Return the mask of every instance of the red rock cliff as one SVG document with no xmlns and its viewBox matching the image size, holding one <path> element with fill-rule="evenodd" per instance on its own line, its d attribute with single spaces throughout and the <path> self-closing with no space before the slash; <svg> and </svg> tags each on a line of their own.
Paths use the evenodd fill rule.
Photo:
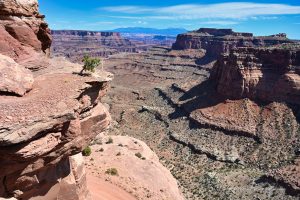
<svg viewBox="0 0 300 200">
<path fill-rule="evenodd" d="M 51 39 L 47 25 L 38 11 L 38 5 L 36 0 L 0 0 L 0 158 L 0 197 L 23 199 L 39 198 L 46 199 L 76 200 L 89 198 L 83 161 L 80 152 L 93 140 L 95 136 L 104 131 L 110 124 L 110 116 L 106 108 L 101 102 L 101 97 L 105 94 L 108 87 L 108 83 L 111 79 L 111 74 L 104 71 L 96 71 L 93 75 L 87 76 L 78 75 L 81 69 L 80 65 L 73 64 L 61 59 L 49 59 L 44 56 L 49 50 Z M 23 66 L 28 63 L 35 68 L 32 72 Z M 40 57 L 42 62 L 36 63 Z"/>
<path fill-rule="evenodd" d="M 201 28 L 201 29 L 183 34 L 178 35 L 175 43 L 174 43 L 172 48 L 176 50 L 193 49 L 203 49 L 207 51 L 207 55 L 213 58 L 218 58 L 221 54 L 225 53 L 229 53 L 232 48 L 241 47 L 255 47 L 275 45 L 283 43 L 289 43 L 293 42 L 286 38 L 286 34 L 281 34 L 263 37 L 254 37 L 252 33 L 243 33 L 235 32 L 230 29 L 219 29 L 205 28 Z"/>
<path fill-rule="evenodd" d="M 0 53 L 4 55 L 8 56 L 18 61 L 22 60 L 27 59 L 37 52 L 41 52 L 45 54 L 49 54 L 51 42 L 50 30 L 48 29 L 48 25 L 44 20 L 44 16 L 39 13 L 37 0 L 0 0 Z"/>
<path fill-rule="evenodd" d="M 226 55 L 219 59 L 215 66 L 213 75 L 211 77 L 217 84 L 217 88 L 218 92 L 228 97 L 236 99 L 244 98 L 257 99 L 268 101 L 282 101 L 290 103 L 299 104 L 300 100 L 300 75 L 299 71 L 300 67 L 300 54 L 299 45 L 294 45 L 297 47 L 288 47 L 282 48 L 278 47 L 274 48 L 239 48 L 231 51 L 230 54 Z"/>
<path fill-rule="evenodd" d="M 52 51 L 52 55 L 57 56 L 62 56 L 67 58 L 72 61 L 81 62 L 83 56 L 87 54 L 94 57 L 104 57 L 121 52 L 136 52 L 136 46 L 132 42 L 127 39 L 124 39 L 119 33 L 115 32 L 101 32 L 95 31 L 73 30 L 55 30 L 51 31 L 53 38 Z"/>
</svg>

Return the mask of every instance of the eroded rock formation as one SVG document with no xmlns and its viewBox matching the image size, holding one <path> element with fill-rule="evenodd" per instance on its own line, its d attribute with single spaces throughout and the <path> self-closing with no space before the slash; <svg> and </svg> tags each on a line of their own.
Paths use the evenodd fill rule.
<svg viewBox="0 0 300 200">
<path fill-rule="evenodd" d="M 235 32 L 231 29 L 221 29 L 205 28 L 201 28 L 197 31 L 193 31 L 183 34 L 179 34 L 175 43 L 174 43 L 172 48 L 177 50 L 192 49 L 205 49 L 208 55 L 214 59 L 218 58 L 221 54 L 225 53 L 229 53 L 231 49 L 238 47 L 257 47 L 275 45 L 285 43 L 293 43 L 286 36 L 285 34 L 280 34 L 269 36 L 260 37 L 256 37 L 251 33 L 243 33 Z"/>
<path fill-rule="evenodd" d="M 144 53 L 112 56 L 106 61 L 106 68 L 116 74 L 116 80 L 104 101 L 111 104 L 111 112 L 116 120 L 113 124 L 113 131 L 121 135 L 128 135 L 145 141 L 159 156 L 162 163 L 169 168 L 179 182 L 186 199 L 259 199 L 299 199 L 299 194 L 299 147 L 300 141 L 299 106 L 293 105 L 296 101 L 294 94 L 278 102 L 272 102 L 257 101 L 251 97 L 247 98 L 243 97 L 235 98 L 220 94 L 215 87 L 222 78 L 219 73 L 214 73 L 210 78 L 212 64 L 215 59 L 206 59 L 211 52 L 197 49 L 175 50 L 155 47 Z M 231 58 L 233 65 L 228 64 L 227 68 L 220 67 L 220 72 L 232 69 L 222 75 L 227 78 L 227 91 L 236 89 L 231 87 L 231 83 L 237 83 L 242 89 L 246 82 L 238 80 L 243 79 L 243 73 L 248 78 L 256 77 L 255 73 L 267 75 L 257 76 L 264 80 L 263 84 L 273 84 L 273 77 L 281 71 L 289 75 L 298 76 L 299 70 L 297 58 L 297 46 L 289 44 L 265 48 L 258 48 L 250 47 L 254 52 L 239 53 L 236 49 L 236 56 Z M 283 90 L 278 88 L 278 95 L 286 95 L 287 90 L 294 91 L 292 86 Z M 258 63 L 265 64 L 266 70 Z M 253 89 L 260 88 L 258 83 Z M 279 39 L 285 35 L 277 35 Z M 250 66 L 256 66 L 254 71 Z M 264 53 L 254 53 L 260 51 Z M 291 82 L 286 82 L 291 86 Z"/>
<path fill-rule="evenodd" d="M 123 38 L 120 33 L 114 32 L 102 32 L 90 31 L 68 30 L 58 30 L 56 31 L 52 31 L 53 39 L 52 52 L 53 56 L 63 56 L 73 61 L 81 62 L 82 57 L 87 54 L 94 57 L 104 57 L 121 52 L 135 52 L 136 50 L 135 45 L 128 40 Z"/>
<path fill-rule="evenodd" d="M 38 5 L 36 0 L 0 0 L 0 7 L 0 89 L 0 182 L 0 197 L 23 199 L 88 199 L 89 195 L 86 184 L 83 159 L 80 155 L 72 156 L 81 152 L 83 148 L 87 146 L 96 135 L 104 131 L 110 125 L 110 116 L 106 108 L 100 101 L 108 87 L 108 83 L 113 75 L 104 71 L 99 71 L 91 75 L 82 76 L 77 73 L 81 71 L 81 66 L 58 59 L 47 59 L 51 42 L 51 37 L 43 16 L 38 13 Z M 24 67 L 30 68 L 32 72 Z"/>
<path fill-rule="evenodd" d="M 230 98 L 239 99 L 243 98 L 258 99 L 266 101 L 280 101 L 297 104 L 300 104 L 300 76 L 299 72 L 300 64 L 300 51 L 298 45 L 291 45 L 286 47 L 272 48 L 239 48 L 231 51 L 230 54 L 224 56 L 216 63 L 214 72 L 211 78 L 217 82 L 217 91 L 222 94 Z"/>
<path fill-rule="evenodd" d="M 12 59 L 6 56 L 0 54 L 0 93 L 8 93 L 22 96 L 28 91 L 32 89 L 32 86 L 34 81 L 32 73 L 27 69 L 26 69 L 18 64 Z"/>
<path fill-rule="evenodd" d="M 47 24 L 44 20 L 44 16 L 38 12 L 38 5 L 37 0 L 1 0 L 0 3 L 0 53 L 4 55 L 8 56 L 19 62 L 23 61 L 24 62 L 37 53 L 49 54 L 50 44 L 51 46 L 51 40 L 50 31 Z"/>
<path fill-rule="evenodd" d="M 23 97 L 4 96 L 0 96 L 1 101 L 0 106 L 1 113 L 0 120 L 0 129 L 1 135 L 0 139 L 1 171 L 1 179 L 3 184 L 0 196 L 14 196 L 18 198 L 27 198 L 41 195 L 55 185 L 61 179 L 68 175 L 70 170 L 68 157 L 80 152 L 95 136 L 106 129 L 110 122 L 109 112 L 106 109 L 99 101 L 106 91 L 108 81 L 110 80 L 105 73 L 97 77 L 83 77 L 75 74 L 61 73 L 42 74 L 36 77 L 32 90 Z"/>
</svg>

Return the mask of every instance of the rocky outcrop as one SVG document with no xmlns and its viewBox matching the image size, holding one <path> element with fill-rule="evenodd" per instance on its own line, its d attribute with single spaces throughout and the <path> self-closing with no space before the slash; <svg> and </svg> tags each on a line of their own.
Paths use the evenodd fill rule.
<svg viewBox="0 0 300 200">
<path fill-rule="evenodd" d="M 35 54 L 39 53 L 49 55 L 50 51 L 51 40 L 50 31 L 47 24 L 44 20 L 44 16 L 38 12 L 38 5 L 37 0 L 0 0 L 0 53 L 4 55 L 8 56 L 12 58 L 18 62 L 25 62 L 29 59 Z"/>
<path fill-rule="evenodd" d="M 86 182 L 87 182 L 86 172 L 84 164 L 85 164 L 83 157 L 81 153 L 73 156 L 70 156 L 68 161 L 65 166 L 67 170 L 64 172 L 68 175 L 63 178 L 59 177 L 60 176 L 55 177 L 52 179 L 54 184 L 56 184 L 49 190 L 45 190 L 42 199 L 52 199 L 75 200 L 82 200 L 91 199 L 91 195 L 89 191 L 89 189 Z M 51 169 L 49 175 L 53 175 L 51 171 Z M 64 170 L 66 169 L 60 168 L 60 170 Z"/>
<path fill-rule="evenodd" d="M 198 29 L 200 30 L 190 32 L 183 34 L 179 34 L 176 41 L 173 45 L 172 49 L 178 50 L 191 49 L 205 49 L 208 56 L 214 59 L 218 58 L 222 54 L 229 53 L 231 49 L 238 47 L 257 47 L 275 45 L 285 43 L 292 43 L 292 41 L 287 38 L 285 34 L 279 34 L 270 36 L 260 37 L 254 37 L 252 33 L 243 33 L 235 32 L 231 29 L 223 29 L 203 28 Z"/>
<path fill-rule="evenodd" d="M 267 101 L 282 101 L 290 103 L 299 104 L 300 100 L 300 76 L 299 72 L 300 64 L 300 52 L 298 44 L 293 46 L 281 48 L 280 47 L 272 48 L 239 48 L 234 50 L 229 54 L 224 56 L 216 63 L 214 71 L 211 77 L 217 84 L 217 91 L 221 94 L 230 98 L 237 99 L 245 98 L 256 99 Z"/>
<path fill-rule="evenodd" d="M 22 96 L 28 91 L 32 89 L 33 81 L 34 83 L 33 76 L 29 70 L 18 64 L 12 59 L 6 56 L 4 56 L 0 54 L 0 93 L 17 95 Z"/>
<path fill-rule="evenodd" d="M 83 77 L 75 74 L 65 73 L 58 73 L 44 74 L 36 77 L 32 90 L 25 96 L 21 98 L 17 97 L 0 96 L 1 101 L 0 106 L 1 113 L 0 120 L 0 152 L 1 158 L 0 165 L 2 185 L 0 191 L 0 196 L 14 196 L 18 198 L 26 198 L 42 195 L 45 191 L 49 191 L 57 182 L 70 174 L 69 159 L 68 157 L 80 152 L 95 136 L 106 129 L 110 122 L 110 117 L 108 111 L 99 101 L 104 94 L 107 88 L 107 82 L 110 80 L 109 75 L 102 72 L 100 76 Z M 61 191 L 66 186 L 60 185 Z"/>
<path fill-rule="evenodd" d="M 0 182 L 0 197 L 22 199 L 89 199 L 84 168 L 83 158 L 78 154 L 93 140 L 96 135 L 104 131 L 110 125 L 110 116 L 106 108 L 100 101 L 108 87 L 108 83 L 113 75 L 104 71 L 98 71 L 91 75 L 79 76 L 81 66 L 63 60 L 47 58 L 51 42 L 50 32 L 44 20 L 44 16 L 40 15 L 38 11 L 38 4 L 36 0 L 0 0 L 0 158 Z M 32 72 L 25 68 L 31 68 Z"/>
<path fill-rule="evenodd" d="M 121 52 L 135 52 L 136 50 L 135 45 L 128 40 L 123 38 L 120 33 L 114 32 L 103 32 L 91 31 L 69 30 L 56 30 L 52 31 L 53 39 L 52 52 L 53 56 L 63 56 L 67 58 L 72 61 L 81 62 L 83 56 L 87 54 L 94 57 L 104 57 Z"/>
<path fill-rule="evenodd" d="M 95 178 L 98 183 L 104 182 L 101 191 L 90 185 L 92 195 L 95 199 L 99 199 L 96 194 L 98 193 L 112 190 L 110 199 L 115 200 L 124 200 L 141 199 L 158 200 L 162 199 L 167 200 L 182 200 L 184 199 L 178 187 L 177 181 L 171 174 L 169 170 L 161 164 L 157 155 L 142 141 L 126 136 L 106 136 L 98 135 L 95 141 L 102 141 L 104 144 L 94 144 L 91 146 L 92 152 L 91 156 L 86 158 L 87 173 Z M 104 172 L 114 167 L 119 175 L 115 176 Z M 110 183 L 126 191 L 115 191 L 109 188 Z M 136 198 L 125 197 L 127 192 Z M 113 141 L 111 144 L 107 142 L 109 139 Z"/>
</svg>

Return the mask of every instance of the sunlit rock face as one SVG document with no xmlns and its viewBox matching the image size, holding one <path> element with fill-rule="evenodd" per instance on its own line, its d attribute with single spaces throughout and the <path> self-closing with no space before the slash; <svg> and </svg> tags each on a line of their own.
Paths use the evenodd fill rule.
<svg viewBox="0 0 300 200">
<path fill-rule="evenodd" d="M 216 63 L 212 77 L 217 83 L 217 91 L 225 96 L 236 99 L 246 98 L 263 100 L 266 101 L 281 101 L 295 104 L 299 104 L 300 100 L 300 77 L 299 73 L 300 63 L 300 51 L 298 47 L 294 48 L 287 48 L 239 48 L 224 56 Z"/>
<path fill-rule="evenodd" d="M 84 76 L 78 74 L 82 66 L 63 60 L 47 58 L 51 42 L 50 32 L 42 16 L 38 12 L 38 4 L 36 0 L 0 0 L 0 158 L 0 198 L 33 199 L 59 199 L 63 200 L 70 199 L 89 199 L 89 194 L 87 187 L 83 159 L 79 153 L 93 140 L 95 136 L 104 131 L 109 126 L 111 119 L 107 109 L 101 102 L 101 98 L 105 95 L 109 82 L 112 78 L 112 74 L 102 71 L 97 71 L 92 74 Z"/>
<path fill-rule="evenodd" d="M 32 73 L 29 70 L 18 64 L 12 59 L 6 56 L 0 54 L 0 92 L 12 94 L 22 96 L 28 91 L 32 89 L 32 86 L 34 81 Z"/>
<path fill-rule="evenodd" d="M 50 31 L 47 24 L 44 20 L 44 16 L 39 13 L 38 8 L 38 4 L 36 0 L 0 0 L 0 53 L 4 55 L 8 56 L 12 58 L 19 63 L 27 63 L 44 55 L 49 55 L 51 43 L 52 39 L 51 38 Z"/>
<path fill-rule="evenodd" d="M 52 33 L 53 41 L 51 49 L 51 55 L 56 56 L 61 56 L 65 57 L 70 60 L 76 62 L 81 62 L 83 56 L 87 54 L 94 57 L 105 57 L 122 52 L 127 52 L 129 53 L 136 52 L 137 48 L 134 43 L 122 37 L 120 33 L 114 32 L 101 32 L 97 31 L 75 30 L 52 30 L 51 33 Z"/>
<path fill-rule="evenodd" d="M 193 31 L 186 33 L 177 35 L 177 39 L 172 48 L 176 50 L 195 49 L 202 49 L 206 50 L 208 56 L 214 59 L 218 58 L 221 54 L 225 53 L 229 53 L 231 49 L 239 47 L 258 47 L 275 45 L 285 43 L 293 43 L 286 36 L 286 34 L 280 34 L 268 36 L 259 37 L 255 37 L 252 33 L 245 33 L 235 32 L 231 29 L 225 29 L 203 28 L 198 29 L 200 30 Z"/>
</svg>

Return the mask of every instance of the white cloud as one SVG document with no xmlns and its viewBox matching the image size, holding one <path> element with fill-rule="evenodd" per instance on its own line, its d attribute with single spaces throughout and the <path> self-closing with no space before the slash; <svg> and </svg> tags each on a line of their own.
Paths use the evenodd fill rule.
<svg viewBox="0 0 300 200">
<path fill-rule="evenodd" d="M 115 24 L 115 22 L 105 21 L 99 21 L 95 22 L 87 23 L 86 26 L 95 26 L 104 25 L 108 25 Z"/>
<path fill-rule="evenodd" d="M 140 24 L 144 25 L 149 24 L 147 22 L 143 21 L 137 21 L 136 24 Z"/>
<path fill-rule="evenodd" d="M 186 19 L 206 19 L 210 18 L 229 19 L 243 19 L 252 17 L 263 16 L 269 16 L 289 14 L 300 14 L 300 6 L 295 6 L 284 4 L 268 4 L 264 3 L 236 2 L 229 2 L 231 3 L 208 4 L 188 4 L 178 5 L 163 7 L 153 7 L 131 6 L 125 6 L 105 7 L 100 9 L 107 11 L 130 14 L 143 14 L 150 15 L 153 17 L 167 18 Z"/>
<path fill-rule="evenodd" d="M 232 21 L 224 21 L 221 20 L 217 21 L 210 21 L 200 22 L 200 24 L 211 25 L 234 25 L 239 23 L 240 22 Z"/>
<path fill-rule="evenodd" d="M 114 7 L 109 7 L 99 8 L 100 10 L 104 10 L 112 12 L 129 13 L 137 13 L 150 12 L 154 9 L 152 8 L 150 8 L 138 6 L 112 6 Z"/>
</svg>

